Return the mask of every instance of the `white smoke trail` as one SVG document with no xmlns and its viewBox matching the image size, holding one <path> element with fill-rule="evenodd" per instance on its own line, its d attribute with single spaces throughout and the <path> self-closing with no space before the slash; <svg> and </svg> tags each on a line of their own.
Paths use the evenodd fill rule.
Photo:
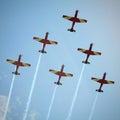
<svg viewBox="0 0 120 120">
<path fill-rule="evenodd" d="M 50 104 L 48 111 L 48 112 L 46 120 L 48 120 L 50 116 L 51 111 L 54 100 L 56 92 L 57 86 L 55 86 L 54 90 Z"/>
<path fill-rule="evenodd" d="M 89 118 L 88 120 L 91 120 L 95 109 L 95 106 L 97 101 L 98 95 L 98 91 L 94 100 L 92 108 L 90 113 Z"/>
<path fill-rule="evenodd" d="M 77 85 L 74 96 L 72 102 L 69 112 L 69 113 L 66 120 L 70 120 L 71 118 L 72 113 L 73 109 L 77 96 L 79 88 L 81 81 L 83 73 L 85 68 L 85 63 L 82 68 L 81 72 L 78 83 L 77 84 Z"/>
<path fill-rule="evenodd" d="M 14 85 L 15 75 L 13 75 L 13 76 L 10 89 L 9 92 L 7 103 L 5 108 L 5 112 L 3 118 L 3 120 L 6 120 L 7 113 L 9 108 L 8 109 L 10 101 L 12 93 L 13 85 Z"/>
<path fill-rule="evenodd" d="M 32 84 L 29 95 L 27 103 L 25 110 L 24 117 L 23 115 L 23 120 L 26 120 L 28 113 L 29 108 L 31 101 L 32 96 L 35 84 L 37 76 L 37 75 L 39 68 L 40 63 L 42 54 L 40 54 L 38 60 L 36 68 L 34 75 L 33 81 Z"/>
</svg>

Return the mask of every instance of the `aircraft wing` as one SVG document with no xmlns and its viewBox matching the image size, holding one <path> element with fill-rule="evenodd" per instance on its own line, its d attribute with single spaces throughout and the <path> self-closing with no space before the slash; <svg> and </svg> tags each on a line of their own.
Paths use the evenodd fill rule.
<svg viewBox="0 0 120 120">
<path fill-rule="evenodd" d="M 74 76 L 72 75 L 74 74 L 68 73 L 63 72 L 63 76 L 70 77 Z"/>
<path fill-rule="evenodd" d="M 86 54 L 93 55 L 101 55 L 101 53 L 99 52 L 91 51 L 80 48 L 78 48 L 78 52 L 79 51 Z"/>
<path fill-rule="evenodd" d="M 10 63 L 16 65 L 25 67 L 23 66 L 32 66 L 30 64 L 21 62 L 19 64 L 18 61 L 10 60 L 12 59 L 7 59 L 6 61 Z"/>
<path fill-rule="evenodd" d="M 83 23 L 87 23 L 87 20 L 85 19 L 77 18 L 78 20 L 78 22 Z"/>
<path fill-rule="evenodd" d="M 73 17 L 65 15 L 63 15 L 63 19 L 64 18 L 71 21 L 71 20 Z"/>
<path fill-rule="evenodd" d="M 27 67 L 32 66 L 30 64 L 21 62 L 21 65 L 19 65 L 25 67 L 26 66 Z"/>
<path fill-rule="evenodd" d="M 63 19 L 64 18 L 68 20 L 77 22 L 82 23 L 86 23 L 88 21 L 84 19 L 71 17 L 72 16 L 63 15 Z"/>
<path fill-rule="evenodd" d="M 102 79 L 92 77 L 91 79 L 97 82 L 98 82 Z"/>
<path fill-rule="evenodd" d="M 58 44 L 58 42 L 50 40 L 47 40 L 47 44 Z"/>
<path fill-rule="evenodd" d="M 81 48 L 78 48 L 78 51 L 85 53 L 86 53 L 86 50 Z"/>
<path fill-rule="evenodd" d="M 114 84 L 114 81 L 106 80 L 104 80 L 97 78 L 92 77 L 91 79 L 97 82 L 105 84 Z"/>
<path fill-rule="evenodd" d="M 91 51 L 91 55 L 101 55 L 101 53 L 99 52 Z"/>
<path fill-rule="evenodd" d="M 49 71 L 57 75 L 65 76 L 68 77 L 72 77 L 73 75 L 74 74 L 62 72 L 55 70 L 50 69 Z"/>
<path fill-rule="evenodd" d="M 106 80 L 107 83 L 105 84 L 114 84 L 116 82 L 112 81 Z"/>
<path fill-rule="evenodd" d="M 14 64 L 18 61 L 10 60 L 12 59 L 7 59 L 6 61 L 12 64 Z"/>
<path fill-rule="evenodd" d="M 58 44 L 56 41 L 48 40 L 43 39 L 38 37 L 33 37 L 33 39 L 39 42 L 49 44 Z"/>
</svg>

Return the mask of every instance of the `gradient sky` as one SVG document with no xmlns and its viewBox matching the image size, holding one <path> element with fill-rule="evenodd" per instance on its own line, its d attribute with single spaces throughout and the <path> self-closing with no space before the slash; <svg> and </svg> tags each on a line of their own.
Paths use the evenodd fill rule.
<svg viewBox="0 0 120 120">
<path fill-rule="evenodd" d="M 48 69 L 53 69 L 60 70 L 62 64 L 66 65 L 64 71 L 74 74 L 74 77 L 70 78 L 61 78 L 63 85 L 58 87 L 56 93 L 51 113 L 49 120 L 65 120 L 68 114 L 69 109 L 71 105 L 77 83 L 81 72 L 82 66 L 82 60 L 84 60 L 86 56 L 83 54 L 77 51 L 77 47 L 88 49 L 90 44 L 93 43 L 93 50 L 97 51 L 102 52 L 102 56 L 91 56 L 89 60 L 91 63 L 90 65 L 86 65 L 83 75 L 76 101 L 73 111 L 72 115 L 71 120 L 88 120 L 88 119 L 96 94 L 95 90 L 99 87 L 98 83 L 91 80 L 91 77 L 97 77 L 101 78 L 104 72 L 108 72 L 107 73 L 106 79 L 115 81 L 115 85 L 104 85 L 103 88 L 104 92 L 98 94 L 97 105 L 96 103 L 95 110 L 92 120 L 120 120 L 120 93 L 119 95 L 120 88 L 119 69 L 120 55 L 119 53 L 120 49 L 119 44 L 120 46 L 119 34 L 120 36 L 120 13 L 119 15 L 120 7 L 120 0 L 72 0 L 74 1 L 64 0 L 59 1 L 53 0 L 0 0 L 0 42 L 1 40 L 0 49 L 1 50 L 0 59 L 0 102 L 8 96 L 12 78 L 12 71 L 14 71 L 14 66 L 6 62 L 6 58 L 17 60 L 19 54 L 22 54 L 22 61 L 32 64 L 30 68 L 20 68 L 19 71 L 21 74 L 20 76 L 16 76 L 9 108 L 9 111 L 7 116 L 7 120 L 22 120 L 30 89 L 35 71 L 38 58 L 40 53 L 38 51 L 43 45 L 33 40 L 34 35 L 35 36 L 42 38 L 44 38 L 46 32 L 50 32 L 49 33 L 48 39 L 58 41 L 58 46 L 50 45 L 46 47 L 47 54 L 42 55 L 41 61 L 31 103 L 27 120 L 45 120 L 52 95 L 55 86 L 54 81 L 57 81 L 58 77 L 50 73 Z M 76 31 L 74 34 L 66 30 L 70 28 L 72 23 L 62 18 L 62 15 L 74 16 L 75 10 L 79 10 L 78 17 L 80 18 L 84 18 L 88 20 L 88 24 L 76 24 L 75 27 Z M 4 106 L 0 106 L 0 113 L 1 117 L 3 113 L 1 110 Z"/>
</svg>

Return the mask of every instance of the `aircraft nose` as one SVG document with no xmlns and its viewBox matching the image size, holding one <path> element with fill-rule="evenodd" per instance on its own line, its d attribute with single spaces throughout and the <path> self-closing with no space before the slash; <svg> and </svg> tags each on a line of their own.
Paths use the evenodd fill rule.
<svg viewBox="0 0 120 120">
<path fill-rule="evenodd" d="M 63 67 L 65 67 L 64 63 L 62 66 Z"/>
<path fill-rule="evenodd" d="M 90 44 L 93 45 L 93 43 Z"/>
<path fill-rule="evenodd" d="M 46 34 L 49 34 L 49 32 L 46 32 Z"/>
<path fill-rule="evenodd" d="M 106 72 L 103 74 L 108 74 Z"/>
</svg>

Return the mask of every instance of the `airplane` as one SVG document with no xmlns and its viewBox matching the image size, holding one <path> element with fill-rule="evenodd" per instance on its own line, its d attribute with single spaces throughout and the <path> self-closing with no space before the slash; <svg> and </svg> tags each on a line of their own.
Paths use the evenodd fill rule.
<svg viewBox="0 0 120 120">
<path fill-rule="evenodd" d="M 50 69 L 49 71 L 59 76 L 58 81 L 53 83 L 57 85 L 62 85 L 62 83 L 60 81 L 62 76 L 67 77 L 72 77 L 74 75 L 70 73 L 67 73 L 63 72 L 64 66 L 63 64 L 60 71 Z"/>
<path fill-rule="evenodd" d="M 77 50 L 86 54 L 87 54 L 86 60 L 84 61 L 81 62 L 85 64 L 90 64 L 90 62 L 88 60 L 89 56 L 92 55 L 101 55 L 101 53 L 99 52 L 92 51 L 93 42 L 92 44 L 91 42 L 89 49 L 90 50 L 81 49 L 83 48 L 78 48 Z"/>
<path fill-rule="evenodd" d="M 76 30 L 74 30 L 74 26 L 76 22 L 79 23 L 87 23 L 87 20 L 85 19 L 77 18 L 78 13 L 78 9 L 77 11 L 76 9 L 74 17 L 69 16 L 65 15 L 63 15 L 63 19 L 64 18 L 68 20 L 72 21 L 72 25 L 70 29 L 67 30 L 71 32 L 76 32 Z"/>
<path fill-rule="evenodd" d="M 21 59 L 22 55 L 20 54 L 17 61 L 15 61 L 10 59 L 6 59 L 6 61 L 14 65 L 16 65 L 16 69 L 14 73 L 13 71 L 12 74 L 19 75 L 21 74 L 17 72 L 19 71 L 18 70 L 19 66 L 23 67 L 27 66 L 26 67 L 32 66 L 30 64 L 21 62 Z"/>
<path fill-rule="evenodd" d="M 111 81 L 105 80 L 106 76 L 106 71 L 103 75 L 103 78 L 101 79 L 92 77 L 91 79 L 95 81 L 100 83 L 100 85 L 99 89 L 96 89 L 97 92 L 103 92 L 103 90 L 101 89 L 104 83 L 105 84 L 114 84 L 114 81 Z"/>
<path fill-rule="evenodd" d="M 39 50 L 39 52 L 43 53 L 47 53 L 45 50 L 46 43 L 47 44 L 54 44 L 54 45 L 59 43 L 55 41 L 48 40 L 48 34 L 50 33 L 47 32 L 44 39 L 37 37 L 33 37 L 33 39 L 37 41 L 42 43 L 43 45 L 43 46 L 42 50 Z"/>
</svg>

